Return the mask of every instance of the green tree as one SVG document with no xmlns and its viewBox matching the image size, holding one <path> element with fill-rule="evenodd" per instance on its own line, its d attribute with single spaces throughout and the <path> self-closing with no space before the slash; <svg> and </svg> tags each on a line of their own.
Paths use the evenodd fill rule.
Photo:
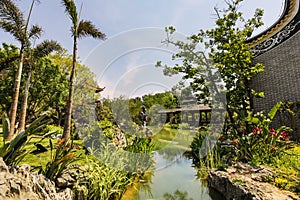
<svg viewBox="0 0 300 200">
<path fill-rule="evenodd" d="M 74 87 L 73 106 L 72 113 L 74 120 L 75 123 L 76 121 L 76 126 L 83 125 L 90 122 L 95 120 L 95 110 L 96 100 L 99 99 L 99 93 L 95 93 L 96 86 L 95 75 L 90 69 L 90 68 L 82 64 L 77 62 L 76 67 L 77 68 L 76 75 L 76 79 L 74 82 Z"/>
<path fill-rule="evenodd" d="M 42 30 L 38 25 L 34 25 L 28 30 L 29 21 L 34 4 L 36 0 L 32 0 L 31 6 L 29 12 L 27 19 L 25 20 L 22 13 L 17 6 L 12 0 L 1 0 L 0 5 L 0 28 L 9 33 L 17 40 L 20 42 L 21 46 L 20 48 L 19 63 L 14 86 L 14 90 L 11 107 L 9 115 L 10 119 L 10 132 L 5 140 L 10 140 L 13 138 L 16 119 L 19 94 L 21 78 L 23 68 L 24 56 L 24 52 L 26 48 L 30 47 L 30 39 L 37 38 L 41 35 Z"/>
<path fill-rule="evenodd" d="M 5 74 L 5 70 L 8 68 L 14 67 L 15 65 L 15 63 L 19 57 L 19 52 L 17 47 L 13 45 L 9 45 L 5 43 L 3 43 L 2 46 L 3 48 L 1 49 L 0 47 L 0 72 L 2 72 L 2 74 Z"/>
<path fill-rule="evenodd" d="M 33 72 L 36 64 L 37 59 L 44 57 L 45 57 L 54 51 L 58 51 L 62 49 L 60 45 L 55 41 L 47 40 L 45 40 L 34 48 L 35 49 L 28 49 L 27 62 L 27 68 L 28 66 L 26 77 L 24 93 L 21 106 L 20 113 L 19 125 L 18 130 L 20 130 L 20 131 L 25 129 L 26 116 L 28 97 L 29 92 L 31 77 Z"/>
<path fill-rule="evenodd" d="M 95 78 L 95 74 L 91 71 L 89 67 L 82 65 L 79 61 L 76 64 L 76 78 L 74 81 L 74 86 L 73 109 L 73 116 L 79 124 L 85 123 L 91 115 L 91 107 L 95 108 L 95 100 L 99 98 L 99 93 L 95 94 L 96 85 Z M 70 72 L 72 61 L 73 55 L 68 54 L 66 50 L 62 50 L 61 52 L 49 55 L 49 57 L 53 63 L 59 67 L 62 73 L 66 74 L 68 76 Z M 66 103 L 67 99 L 62 99 L 60 105 L 54 106 L 57 110 L 59 122 L 58 123 L 60 126 L 62 119 L 63 115 L 65 114 L 63 110 L 61 110 L 62 106 L 61 105 Z M 93 112 L 93 116 L 95 116 Z"/>
<path fill-rule="evenodd" d="M 27 110 L 27 116 L 26 118 L 27 122 L 31 122 L 44 112 L 47 111 L 51 111 L 51 117 L 57 125 L 61 125 L 60 123 L 62 119 L 64 113 L 64 109 L 66 105 L 67 94 L 68 90 L 68 81 L 67 76 L 61 68 L 62 67 L 58 65 L 52 60 L 51 56 L 47 57 L 43 57 L 35 60 L 35 68 L 34 72 L 32 76 L 31 86 L 29 89 L 28 103 L 29 102 Z"/>
<path fill-rule="evenodd" d="M 223 86 L 217 76 L 216 69 L 224 82 L 227 102 L 226 107 L 231 124 L 237 128 L 236 121 L 245 125 L 239 124 L 248 128 L 247 123 L 243 118 L 247 116 L 247 111 L 252 111 L 252 100 L 253 96 L 262 96 L 262 94 L 252 90 L 250 86 L 250 82 L 255 75 L 262 72 L 264 68 L 262 64 L 253 64 L 253 54 L 251 50 L 251 46 L 246 42 L 251 36 L 254 30 L 263 24 L 262 19 L 263 11 L 258 8 L 255 12 L 254 17 L 247 20 L 243 18 L 242 14 L 238 9 L 242 0 L 226 0 L 228 8 L 221 11 L 216 10 L 217 17 L 215 28 L 206 31 L 202 30 L 188 37 L 189 42 L 185 43 L 181 41 L 175 42 L 170 40 L 170 35 L 176 30 L 172 27 L 166 28 L 168 36 L 166 42 L 176 45 L 181 51 L 174 55 L 172 59 L 181 59 L 183 63 L 172 66 L 165 66 L 164 71 L 166 75 L 170 75 L 178 73 L 182 73 L 185 79 L 191 79 L 191 87 L 198 96 L 200 100 L 210 100 L 208 97 L 218 90 L 213 89 L 218 85 Z M 161 62 L 157 62 L 157 66 L 162 66 Z M 198 50 L 202 48 L 206 50 Z"/>
<path fill-rule="evenodd" d="M 54 58 L 51 56 L 39 58 L 38 56 L 34 60 L 34 70 L 31 77 L 31 87 L 29 87 L 28 98 L 29 102 L 27 112 L 26 122 L 31 122 L 44 112 L 47 111 L 53 111 L 51 116 L 58 125 L 60 125 L 59 121 L 62 117 L 64 108 L 66 104 L 67 94 L 67 87 L 68 85 L 67 76 L 60 66 L 56 64 Z M 11 96 L 13 92 L 11 89 L 14 83 L 14 79 L 18 64 L 18 59 L 8 64 L 8 68 L 1 71 L 0 85 L 1 111 L 7 113 L 11 104 Z M 18 48 L 13 45 L 3 45 L 7 47 L 0 49 L 1 58 L 0 61 L 0 65 L 2 65 L 2 60 L 5 64 L 13 55 L 18 55 L 19 53 Z M 24 64 L 24 74 L 28 74 L 28 70 L 33 70 L 27 66 L 30 60 L 26 59 L 27 60 Z M 28 77 L 26 76 L 22 76 L 21 84 L 23 85 Z M 20 92 L 20 98 L 24 100 L 25 91 Z M 20 101 L 18 107 L 22 106 Z"/>
<path fill-rule="evenodd" d="M 72 24 L 71 30 L 73 38 L 73 57 L 72 68 L 70 76 L 69 89 L 69 95 L 67 103 L 66 114 L 63 136 L 64 139 L 67 140 L 70 138 L 71 123 L 72 111 L 73 98 L 74 88 L 74 81 L 76 68 L 77 48 L 77 40 L 84 37 L 90 36 L 94 38 L 101 39 L 105 39 L 105 35 L 101 32 L 89 21 L 80 20 L 80 16 L 78 14 L 76 6 L 73 0 L 62 0 L 62 3 L 65 8 L 65 10 L 66 14 L 70 17 Z"/>
<path fill-rule="evenodd" d="M 15 69 L 17 68 L 18 64 L 17 60 L 19 57 L 19 52 L 18 48 L 14 45 L 9 45 L 3 42 L 2 46 L 3 46 L 0 50 L 0 97 L 1 101 L 0 106 L 0 112 L 3 113 L 9 113 L 9 109 L 11 105 L 11 99 L 13 92 L 11 89 L 13 86 L 15 74 Z"/>
</svg>

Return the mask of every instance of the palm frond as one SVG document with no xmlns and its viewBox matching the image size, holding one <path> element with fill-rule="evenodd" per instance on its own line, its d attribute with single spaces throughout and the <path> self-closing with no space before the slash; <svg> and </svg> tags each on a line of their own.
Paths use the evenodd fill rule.
<svg viewBox="0 0 300 200">
<path fill-rule="evenodd" d="M 1 0 L 0 3 L 0 28 L 1 28 L 5 31 L 10 33 L 18 40 L 23 44 L 27 42 L 25 31 L 25 22 L 22 13 L 14 2 L 10 0 Z"/>
<path fill-rule="evenodd" d="M 9 33 L 19 41 L 23 44 L 27 43 L 27 40 L 25 32 L 24 33 L 23 28 L 21 32 L 19 29 L 20 28 L 15 25 L 16 24 L 11 24 L 10 22 L 4 20 L 0 21 L 0 28 Z"/>
<path fill-rule="evenodd" d="M 65 11 L 69 16 L 72 22 L 74 28 L 75 27 L 76 27 L 78 19 L 77 9 L 75 4 L 73 0 L 62 0 L 62 4 L 65 8 Z"/>
<path fill-rule="evenodd" d="M 23 26 L 25 26 L 25 22 L 24 20 L 23 13 L 22 13 L 14 2 L 10 0 L 1 0 L 0 3 L 0 19 L 8 22 L 15 25 L 20 28 Z"/>
<path fill-rule="evenodd" d="M 90 36 L 92 36 L 94 38 L 100 39 L 104 40 L 106 38 L 105 34 L 98 30 L 92 23 L 93 22 L 81 20 L 78 27 L 77 33 L 79 38 Z"/>
<path fill-rule="evenodd" d="M 37 45 L 35 49 L 34 50 L 34 57 L 43 57 L 48 55 L 52 52 L 54 51 L 58 51 L 62 50 L 62 49 L 61 45 L 57 42 L 52 40 L 46 40 L 41 43 L 42 44 Z"/>
<path fill-rule="evenodd" d="M 30 29 L 28 33 L 28 37 L 29 39 L 34 38 L 39 38 L 41 35 L 43 31 L 42 28 L 37 25 L 33 25 Z"/>
</svg>

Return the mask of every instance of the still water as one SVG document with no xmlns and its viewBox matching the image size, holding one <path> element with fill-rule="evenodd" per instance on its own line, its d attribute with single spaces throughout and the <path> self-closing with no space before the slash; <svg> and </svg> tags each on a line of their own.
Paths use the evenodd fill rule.
<svg viewBox="0 0 300 200">
<path fill-rule="evenodd" d="M 197 172 L 195 168 L 192 165 L 192 161 L 188 159 L 180 154 L 175 155 L 171 156 L 167 154 L 160 152 L 155 152 L 154 157 L 155 163 L 155 169 L 148 182 L 139 184 L 138 190 L 136 193 L 126 194 L 123 199 L 130 200 L 128 199 L 139 200 L 147 200 L 154 199 L 158 200 L 173 199 L 179 200 L 183 199 L 190 200 L 190 199 L 197 200 L 220 200 L 224 199 L 221 195 L 205 186 L 196 176 Z M 169 197 L 176 197 L 177 198 L 166 198 Z"/>
</svg>

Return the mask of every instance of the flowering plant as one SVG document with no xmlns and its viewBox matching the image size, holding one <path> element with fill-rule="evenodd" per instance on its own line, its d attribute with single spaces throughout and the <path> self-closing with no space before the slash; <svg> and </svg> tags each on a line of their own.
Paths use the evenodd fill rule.
<svg viewBox="0 0 300 200">
<path fill-rule="evenodd" d="M 282 104 L 280 101 L 270 111 L 267 116 L 262 112 L 257 113 L 255 114 L 249 113 L 245 120 L 252 128 L 252 132 L 247 131 L 243 128 L 236 131 L 232 130 L 227 134 L 226 141 L 231 141 L 230 148 L 226 151 L 229 155 L 230 159 L 239 161 L 248 162 L 255 165 L 259 164 L 268 163 L 276 156 L 285 150 L 291 148 L 293 144 L 290 140 L 289 132 L 291 132 L 290 127 L 282 126 L 276 129 L 271 126 L 271 123 Z"/>
</svg>

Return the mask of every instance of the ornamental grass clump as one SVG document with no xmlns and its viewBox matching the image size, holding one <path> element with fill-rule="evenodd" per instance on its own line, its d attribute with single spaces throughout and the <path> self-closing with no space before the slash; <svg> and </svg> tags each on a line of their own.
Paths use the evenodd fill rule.
<svg viewBox="0 0 300 200">
<path fill-rule="evenodd" d="M 80 183 L 87 188 L 87 194 L 86 199 L 104 200 L 111 199 L 120 199 L 122 195 L 125 191 L 127 186 L 133 182 L 134 179 L 135 178 L 125 171 L 120 171 L 114 167 L 110 167 L 95 159 L 87 157 L 86 163 L 87 167 L 85 171 L 86 176 L 84 181 Z"/>
<path fill-rule="evenodd" d="M 52 142 L 52 140 L 49 140 L 50 144 L 51 155 L 51 159 L 46 165 L 44 169 L 41 165 L 38 169 L 39 169 L 39 173 L 40 173 L 44 175 L 49 179 L 54 182 L 67 170 L 69 165 L 79 159 L 80 155 L 75 155 L 75 150 L 73 147 L 73 141 L 67 141 L 64 139 L 62 139 L 57 141 L 57 146 L 55 147 Z"/>
</svg>

